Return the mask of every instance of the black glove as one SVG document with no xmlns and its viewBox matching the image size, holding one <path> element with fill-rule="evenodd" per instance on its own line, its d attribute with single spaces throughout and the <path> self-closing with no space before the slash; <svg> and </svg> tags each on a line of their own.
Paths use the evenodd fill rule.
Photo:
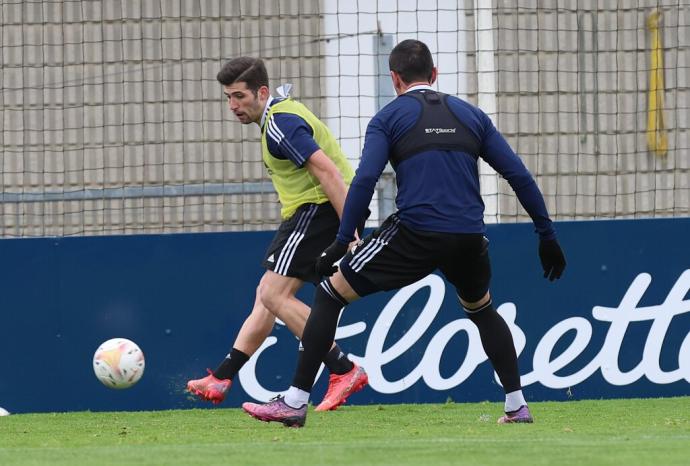
<svg viewBox="0 0 690 466">
<path fill-rule="evenodd" d="M 348 244 L 343 244 L 336 239 L 328 248 L 323 251 L 321 255 L 317 260 L 315 268 L 319 276 L 332 276 L 339 268 L 333 264 L 343 257 L 347 253 Z"/>
<path fill-rule="evenodd" d="M 558 242 L 555 238 L 551 240 L 541 240 L 539 246 L 539 255 L 544 272 L 544 277 L 552 281 L 561 277 L 566 265 L 566 261 L 564 255 Z"/>
</svg>

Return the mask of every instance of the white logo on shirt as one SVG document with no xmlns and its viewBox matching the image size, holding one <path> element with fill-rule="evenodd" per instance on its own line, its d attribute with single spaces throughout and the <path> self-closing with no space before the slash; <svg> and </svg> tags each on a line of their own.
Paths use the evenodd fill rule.
<svg viewBox="0 0 690 466">
<path fill-rule="evenodd" d="M 448 133 L 454 133 L 456 132 L 456 128 L 425 128 L 425 130 L 426 134 L 435 133 L 435 134 Z"/>
</svg>

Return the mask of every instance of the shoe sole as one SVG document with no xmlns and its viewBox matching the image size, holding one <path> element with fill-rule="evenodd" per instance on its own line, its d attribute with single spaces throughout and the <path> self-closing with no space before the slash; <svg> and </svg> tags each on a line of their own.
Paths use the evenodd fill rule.
<svg viewBox="0 0 690 466">
<path fill-rule="evenodd" d="M 358 379 L 353 386 L 348 389 L 345 394 L 338 403 L 332 406 L 328 407 L 321 408 L 321 404 L 314 409 L 319 412 L 328 411 L 332 411 L 337 410 L 337 408 L 344 404 L 351 395 L 363 389 L 368 383 L 368 375 L 365 374 L 363 378 Z"/>
<path fill-rule="evenodd" d="M 282 423 L 285 427 L 300 428 L 305 425 L 305 419 L 296 417 L 290 417 L 282 419 L 278 419 L 272 418 L 251 412 L 244 408 L 241 408 L 252 417 L 258 420 L 269 423 L 270 422 L 278 422 Z"/>
<path fill-rule="evenodd" d="M 500 424 L 504 424 L 523 423 L 533 423 L 533 419 L 532 418 L 526 419 L 506 419 L 502 417 L 498 419 L 497 423 Z"/>
<path fill-rule="evenodd" d="M 207 397 L 203 391 L 189 387 L 187 387 L 187 391 L 192 394 L 196 396 L 202 401 L 208 401 L 215 405 L 220 404 L 224 399 L 225 398 L 219 399 L 216 398 L 212 399 Z"/>
</svg>

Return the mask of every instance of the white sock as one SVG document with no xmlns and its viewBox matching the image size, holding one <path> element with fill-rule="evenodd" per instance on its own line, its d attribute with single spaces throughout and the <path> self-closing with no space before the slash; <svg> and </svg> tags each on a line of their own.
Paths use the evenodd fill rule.
<svg viewBox="0 0 690 466">
<path fill-rule="evenodd" d="M 527 405 L 526 401 L 521 390 L 517 390 L 510 393 L 506 394 L 505 408 L 504 410 L 506 413 L 515 411 L 519 409 L 522 405 Z"/>
<path fill-rule="evenodd" d="M 284 397 L 284 402 L 289 406 L 293 408 L 298 409 L 308 402 L 310 393 L 297 388 L 291 385 Z"/>
</svg>

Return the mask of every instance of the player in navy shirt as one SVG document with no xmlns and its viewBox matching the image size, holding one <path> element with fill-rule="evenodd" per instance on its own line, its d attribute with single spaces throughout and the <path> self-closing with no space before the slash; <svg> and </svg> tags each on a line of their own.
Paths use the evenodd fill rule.
<svg viewBox="0 0 690 466">
<path fill-rule="evenodd" d="M 399 288 L 410 284 L 439 269 L 454 286 L 466 314 L 478 328 L 483 348 L 500 379 L 506 395 L 505 414 L 499 418 L 498 423 L 533 422 L 532 417 L 522 392 L 515 348 L 509 327 L 493 307 L 489 290 L 491 271 L 483 219 L 484 207 L 480 194 L 478 163 L 480 156 L 507 180 L 532 219 L 539 237 L 539 253 L 545 277 L 551 280 L 560 278 L 566 264 L 541 193 L 529 172 L 483 111 L 457 98 L 431 89 L 437 75 L 429 49 L 419 40 L 406 40 L 394 47 L 389 59 L 392 81 L 398 97 L 375 115 L 368 126 L 361 161 L 347 195 L 341 223 L 336 239 L 323 253 L 316 266 L 320 275 L 329 276 L 317 288 L 311 313 L 303 333 L 303 345 L 293 383 L 284 398 L 264 405 L 245 403 L 244 411 L 263 420 L 303 425 L 306 417 L 306 404 L 321 361 L 334 337 L 341 308 L 360 297 L 379 291 Z M 398 189 L 396 203 L 398 210 L 377 229 L 348 252 L 348 245 L 354 238 L 355 227 L 365 214 L 379 176 L 389 161 L 395 170 Z M 333 264 L 343 256 L 339 270 Z"/>
<path fill-rule="evenodd" d="M 354 227 L 365 211 L 372 197 L 376 183 L 386 164 L 390 161 L 396 172 L 398 191 L 396 199 L 397 214 L 403 224 L 416 230 L 455 233 L 482 233 L 486 230 L 483 221 L 484 206 L 480 193 L 477 159 L 482 158 L 508 181 L 532 219 L 542 239 L 554 239 L 555 235 L 540 192 L 529 172 L 483 111 L 456 97 L 435 93 L 427 83 L 410 87 L 405 93 L 378 112 L 368 126 L 361 161 L 350 189 L 342 222 L 337 239 L 345 245 L 353 240 Z M 429 107 L 425 107 L 424 102 L 433 99 Z M 436 106 L 444 110 L 438 113 L 433 110 Z M 421 119 L 423 111 L 427 120 Z"/>
</svg>

